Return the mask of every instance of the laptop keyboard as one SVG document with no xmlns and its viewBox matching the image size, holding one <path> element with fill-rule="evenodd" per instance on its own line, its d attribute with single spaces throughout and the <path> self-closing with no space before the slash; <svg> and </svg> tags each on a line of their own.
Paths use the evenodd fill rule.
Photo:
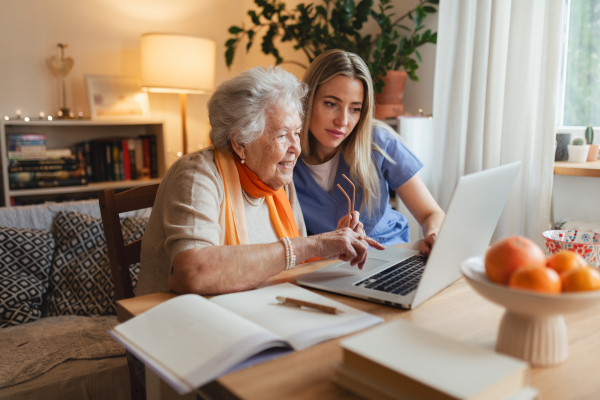
<svg viewBox="0 0 600 400">
<path fill-rule="evenodd" d="M 404 295 L 408 294 L 416 288 L 422 276 L 427 258 L 423 256 L 412 256 L 386 269 L 359 282 L 354 284 L 355 286 L 367 288 L 395 294 Z"/>
</svg>

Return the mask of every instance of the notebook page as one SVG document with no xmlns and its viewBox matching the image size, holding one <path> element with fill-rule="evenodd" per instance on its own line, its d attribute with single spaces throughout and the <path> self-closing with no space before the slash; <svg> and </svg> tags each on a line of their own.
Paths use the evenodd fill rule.
<svg viewBox="0 0 600 400">
<path fill-rule="evenodd" d="M 183 295 L 172 299 L 116 327 L 109 333 L 182 394 L 190 391 L 212 380 L 223 372 L 247 358 L 274 345 L 282 345 L 279 337 L 252 322 L 233 314 L 200 296 L 194 295 Z"/>
<path fill-rule="evenodd" d="M 281 336 L 297 350 L 304 349 L 320 342 L 354 332 L 379 323 L 383 322 L 383 319 L 353 308 L 290 283 L 286 283 L 245 292 L 216 296 L 209 300 Z M 335 307 L 344 312 L 340 314 L 329 314 L 321 312 L 280 305 L 276 299 L 278 295 Z"/>
</svg>

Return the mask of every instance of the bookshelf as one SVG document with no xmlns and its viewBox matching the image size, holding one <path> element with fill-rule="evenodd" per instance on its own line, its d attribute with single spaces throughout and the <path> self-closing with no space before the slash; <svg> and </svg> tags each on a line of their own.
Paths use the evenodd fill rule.
<svg viewBox="0 0 600 400">
<path fill-rule="evenodd" d="M 77 119 L 73 120 L 56 120 L 22 121 L 18 120 L 0 121 L 0 158 L 2 195 L 0 199 L 0 206 L 11 206 L 11 198 L 27 198 L 30 203 L 35 196 L 42 200 L 46 200 L 54 196 L 60 199 L 76 194 L 81 194 L 83 198 L 96 198 L 97 190 L 110 189 L 123 190 L 138 186 L 159 183 L 166 172 L 165 157 L 165 146 L 163 134 L 163 122 L 158 120 L 147 120 L 95 121 L 84 119 Z M 37 133 L 47 135 L 47 149 L 64 148 L 69 147 L 76 143 L 96 139 L 123 138 L 136 138 L 141 135 L 156 135 L 156 140 L 158 167 L 158 178 L 121 181 L 94 182 L 81 186 L 72 186 L 45 188 L 10 190 L 8 177 L 7 140 L 9 134 Z"/>
</svg>

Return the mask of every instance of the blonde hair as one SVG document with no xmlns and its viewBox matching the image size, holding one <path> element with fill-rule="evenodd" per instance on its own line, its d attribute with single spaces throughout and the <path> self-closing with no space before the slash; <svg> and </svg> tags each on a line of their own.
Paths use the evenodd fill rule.
<svg viewBox="0 0 600 400">
<path fill-rule="evenodd" d="M 302 80 L 309 86 L 309 93 L 304 99 L 304 117 L 301 137 L 302 157 L 306 159 L 312 157 L 316 139 L 309 130 L 312 115 L 313 103 L 316 92 L 320 86 L 336 76 L 341 75 L 360 80 L 363 86 L 364 96 L 360 118 L 354 129 L 346 139 L 340 144 L 339 149 L 350 169 L 350 178 L 361 185 L 363 193 L 361 212 L 365 207 L 368 214 L 372 214 L 379 200 L 379 178 L 376 167 L 372 159 L 372 150 L 374 149 L 380 152 L 389 159 L 386 153 L 379 148 L 372 140 L 374 94 L 371 77 L 368 68 L 363 60 L 357 54 L 335 49 L 324 52 L 311 63 Z"/>
</svg>

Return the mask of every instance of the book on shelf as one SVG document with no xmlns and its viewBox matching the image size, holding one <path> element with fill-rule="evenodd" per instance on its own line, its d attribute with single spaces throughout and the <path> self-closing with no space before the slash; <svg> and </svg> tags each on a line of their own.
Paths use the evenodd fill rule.
<svg viewBox="0 0 600 400">
<path fill-rule="evenodd" d="M 150 178 L 150 170 L 144 167 L 144 161 L 145 159 L 144 154 L 144 150 L 142 139 L 134 139 L 135 164 L 136 175 L 138 179 Z"/>
<path fill-rule="evenodd" d="M 24 147 L 19 151 L 8 151 L 7 158 L 10 160 L 34 160 L 55 159 L 68 157 L 72 157 L 72 153 L 70 149 L 55 149 L 37 148 L 33 150 L 29 150 Z"/>
<path fill-rule="evenodd" d="M 79 179 L 73 179 L 51 180 L 43 180 L 28 182 L 11 182 L 9 185 L 11 190 L 29 189 L 40 188 L 62 187 L 69 186 L 79 186 L 88 184 L 86 178 L 81 178 Z"/>
<path fill-rule="evenodd" d="M 129 139 L 127 140 L 128 144 L 127 145 L 129 154 L 128 157 L 129 163 L 130 179 L 134 180 L 137 179 L 136 162 L 136 154 L 135 139 Z"/>
<path fill-rule="evenodd" d="M 129 153 L 128 140 L 123 138 L 121 147 L 122 153 L 122 162 L 123 180 L 131 180 L 130 166 Z"/>
<path fill-rule="evenodd" d="M 153 178 L 157 178 L 158 176 L 158 166 L 157 147 L 156 138 L 154 135 L 151 135 L 147 136 L 149 140 L 150 150 L 150 177 Z"/>
<path fill-rule="evenodd" d="M 40 134 L 12 134 L 8 136 L 7 145 L 8 143 L 8 151 L 14 153 L 19 153 L 28 155 L 43 152 L 46 150 L 46 135 Z"/>
<path fill-rule="evenodd" d="M 85 169 L 77 169 L 75 170 L 66 170 L 44 171 L 36 171 L 14 172 L 9 172 L 9 182 L 32 182 L 38 180 L 61 180 L 85 178 Z"/>
<path fill-rule="evenodd" d="M 112 336 L 181 394 L 187 393 L 229 372 L 295 350 L 301 350 L 327 340 L 351 333 L 380 323 L 384 320 L 289 283 L 249 291 L 216 296 L 209 300 L 197 295 L 182 295 L 169 300 L 117 326 L 109 332 Z M 342 313 L 332 314 L 281 305 L 277 303 L 276 296 L 289 297 L 338 308 Z"/>
<path fill-rule="evenodd" d="M 87 173 L 87 178 L 91 181 L 97 182 L 108 181 L 121 181 L 139 179 L 151 176 L 151 170 L 153 167 L 158 178 L 158 165 L 152 167 L 152 142 L 156 147 L 156 139 L 154 135 L 147 135 L 142 138 L 116 138 L 98 139 L 76 144 L 74 147 L 77 152 L 81 151 Z M 143 140 L 147 142 L 144 149 Z M 154 149 L 155 154 L 158 151 Z M 143 172 L 147 169 L 147 173 Z"/>
<path fill-rule="evenodd" d="M 49 165 L 53 166 L 58 165 L 68 165 L 77 163 L 75 156 L 68 156 L 70 157 L 65 157 L 53 159 L 47 159 L 25 160 L 8 160 L 8 168 L 27 167 L 35 167 Z"/>
<path fill-rule="evenodd" d="M 403 399 L 407 398 L 444 400 L 489 399 L 507 399 L 518 395 L 525 399 L 534 399 L 538 391 L 529 387 L 529 365 L 523 361 L 461 342 L 423 329 L 408 321 L 398 319 L 384 325 L 354 336 L 340 342 L 343 352 L 343 361 L 334 373 L 334 382 L 359 396 L 369 399 Z"/>
<path fill-rule="evenodd" d="M 30 172 L 45 171 L 49 171 L 66 170 L 70 171 L 79 169 L 79 164 L 75 163 L 49 164 L 27 165 L 23 165 L 9 164 L 17 161 L 9 161 L 8 173 L 20 172 L 24 172 L 28 171 Z"/>
</svg>

